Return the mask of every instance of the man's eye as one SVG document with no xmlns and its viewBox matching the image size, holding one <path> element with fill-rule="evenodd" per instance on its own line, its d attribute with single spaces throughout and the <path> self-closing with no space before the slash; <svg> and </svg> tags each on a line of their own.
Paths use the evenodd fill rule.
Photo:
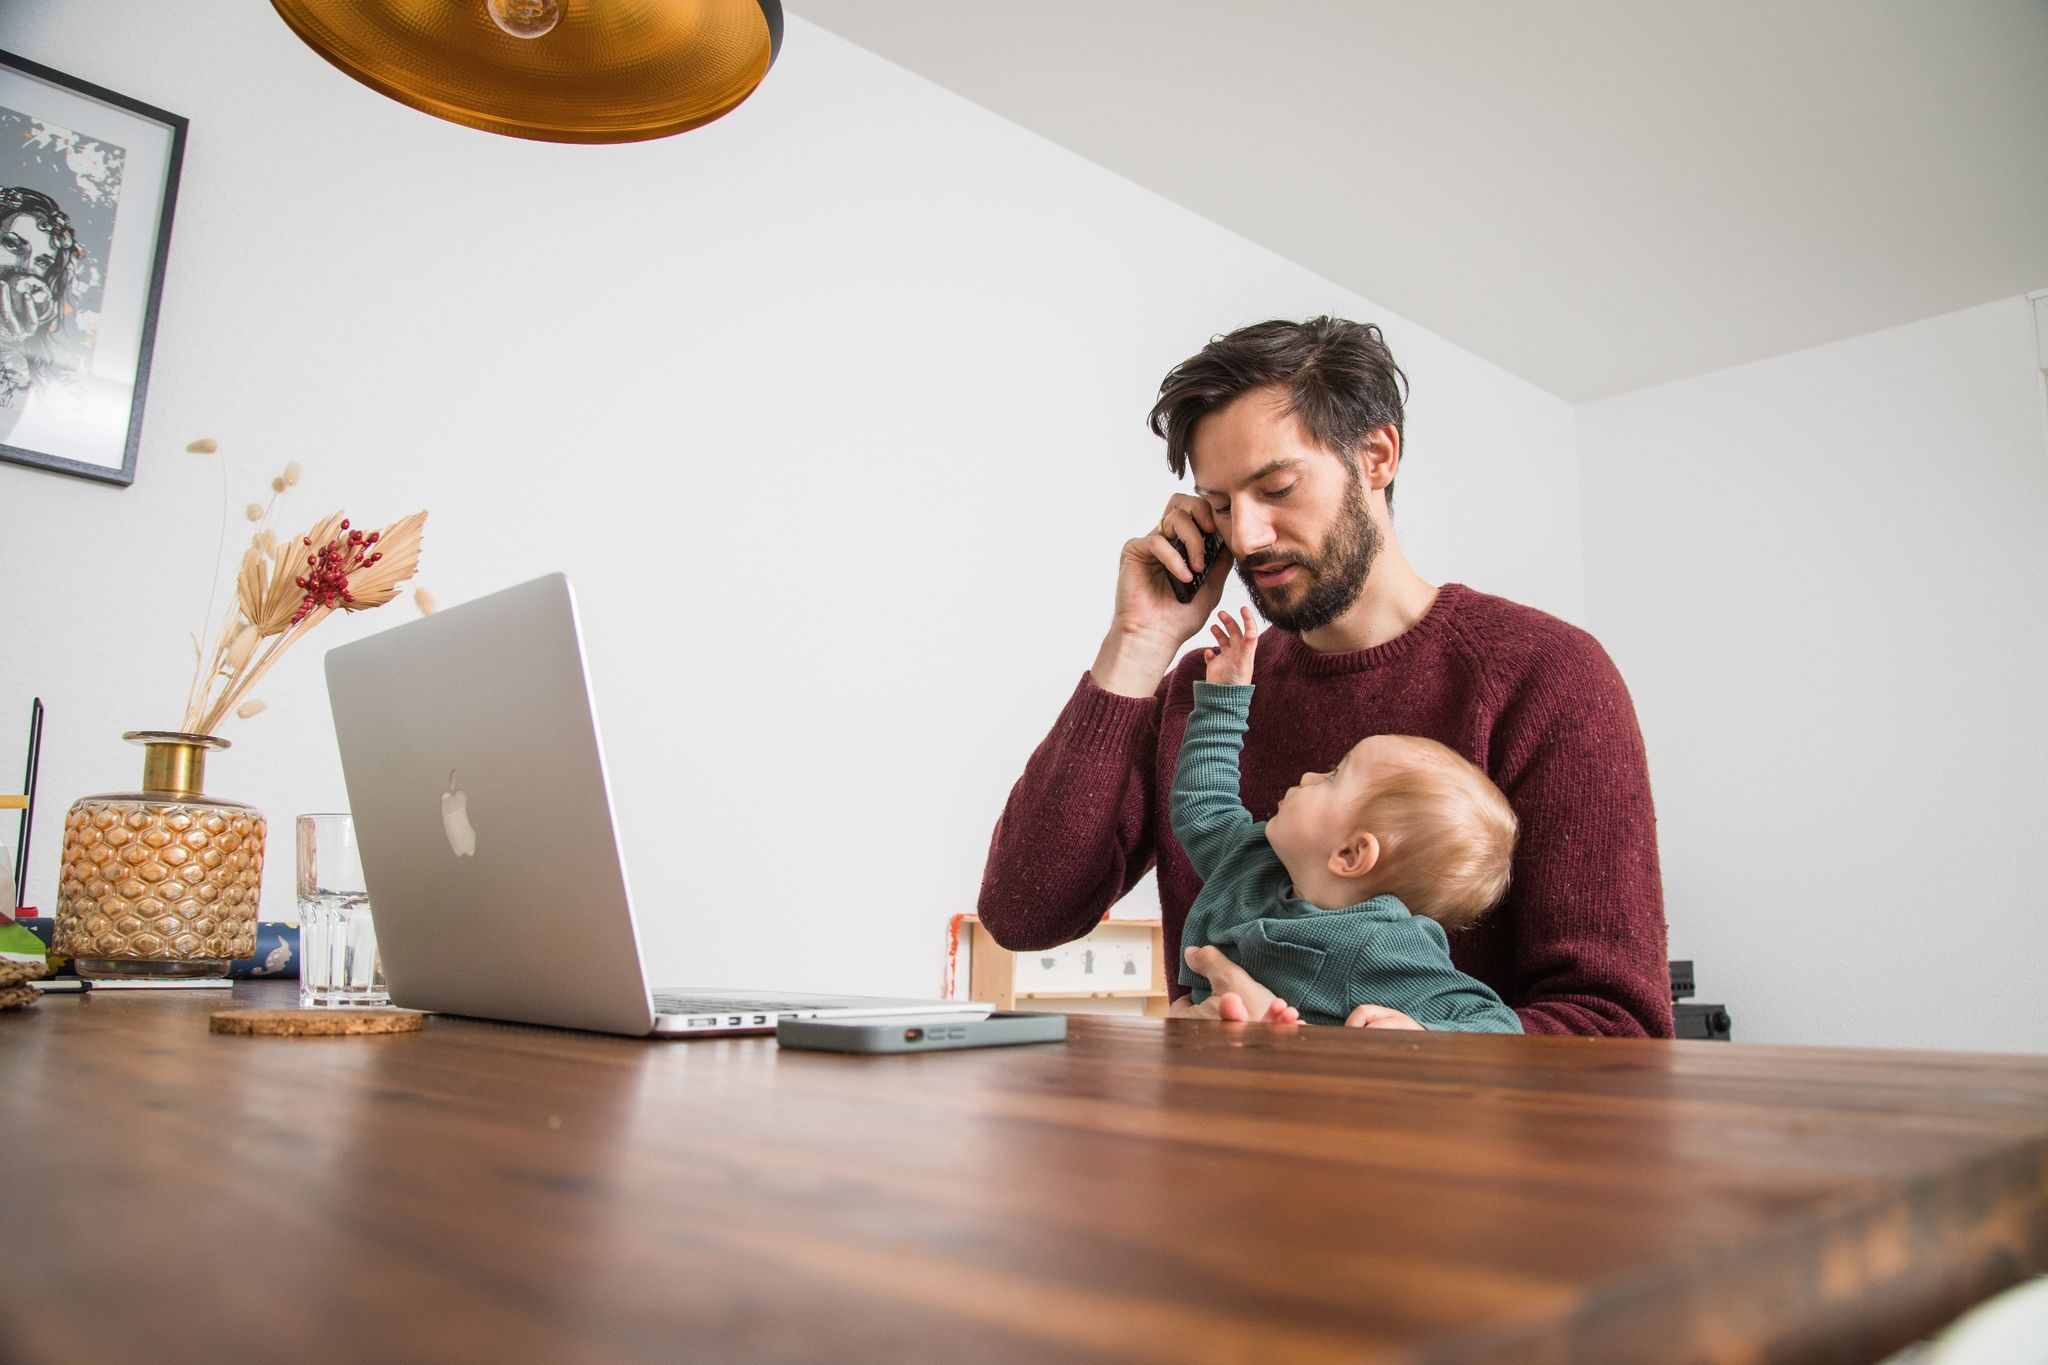
<svg viewBox="0 0 2048 1365">
<path fill-rule="evenodd" d="M 1268 490 L 1265 495 L 1270 500 L 1283 500 L 1293 492 L 1296 484 L 1290 484 L 1274 489 Z"/>
<path fill-rule="evenodd" d="M 1212 505 L 1211 509 L 1213 514 L 1218 517 L 1229 517 L 1230 511 L 1228 506 L 1217 507 Z"/>
</svg>

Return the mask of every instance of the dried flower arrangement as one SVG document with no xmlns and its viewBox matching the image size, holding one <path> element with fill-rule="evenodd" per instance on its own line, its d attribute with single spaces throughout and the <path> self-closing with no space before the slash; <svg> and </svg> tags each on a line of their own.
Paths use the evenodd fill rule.
<svg viewBox="0 0 2048 1365">
<path fill-rule="evenodd" d="M 193 638 L 196 667 L 181 727 L 188 734 L 211 735 L 232 713 L 246 720 L 264 709 L 266 703 L 247 694 L 285 652 L 335 610 L 357 612 L 390 602 L 416 571 L 427 513 L 422 510 L 377 530 L 364 532 L 338 511 L 318 521 L 302 536 L 279 538 L 272 526 L 283 494 L 300 481 L 300 466 L 294 461 L 270 481 L 270 501 L 248 504 L 245 515 L 256 527 L 236 577 L 234 599 L 225 611 L 210 661 L 203 654 L 199 641 L 211 625 L 214 603 L 210 596 L 202 635 Z M 204 456 L 218 453 L 218 442 L 205 438 L 188 444 L 187 451 Z M 422 612 L 432 612 L 431 598 L 423 590 L 414 594 Z M 222 554 L 226 543 L 225 469 Z M 215 571 L 216 593 L 220 575 L 218 554 Z"/>
</svg>

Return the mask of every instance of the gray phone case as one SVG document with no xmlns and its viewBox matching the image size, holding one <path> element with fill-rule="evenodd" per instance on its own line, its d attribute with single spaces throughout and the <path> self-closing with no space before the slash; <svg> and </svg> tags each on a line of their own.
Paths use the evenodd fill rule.
<svg viewBox="0 0 2048 1365">
<path fill-rule="evenodd" d="M 890 1020 L 783 1019 L 776 1026 L 778 1046 L 855 1053 L 904 1053 L 1060 1041 L 1066 1038 L 1067 1020 L 1064 1014 L 998 1013 L 981 1020 L 920 1019 L 913 1017 Z"/>
</svg>

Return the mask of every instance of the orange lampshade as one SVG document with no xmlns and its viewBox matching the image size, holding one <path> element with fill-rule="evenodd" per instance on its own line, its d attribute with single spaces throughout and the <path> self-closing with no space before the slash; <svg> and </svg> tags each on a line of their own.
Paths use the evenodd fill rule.
<svg viewBox="0 0 2048 1365">
<path fill-rule="evenodd" d="M 763 79 L 779 50 L 784 25 L 780 0 L 272 0 L 274 7 L 300 38 L 343 72 L 384 95 L 434 116 L 490 132 L 538 140 L 580 143 L 627 142 L 668 136 L 708 123 L 742 103 Z"/>
</svg>

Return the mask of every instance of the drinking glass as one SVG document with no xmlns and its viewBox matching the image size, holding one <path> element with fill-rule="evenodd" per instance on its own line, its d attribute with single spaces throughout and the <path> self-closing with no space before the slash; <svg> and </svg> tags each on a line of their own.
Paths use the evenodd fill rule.
<svg viewBox="0 0 2048 1365">
<path fill-rule="evenodd" d="M 390 999 L 377 948 L 376 935 L 352 819 L 347 813 L 316 813 L 297 816 L 297 900 L 300 923 L 300 1004 L 307 1007 L 356 1007 L 388 1005 Z"/>
</svg>

